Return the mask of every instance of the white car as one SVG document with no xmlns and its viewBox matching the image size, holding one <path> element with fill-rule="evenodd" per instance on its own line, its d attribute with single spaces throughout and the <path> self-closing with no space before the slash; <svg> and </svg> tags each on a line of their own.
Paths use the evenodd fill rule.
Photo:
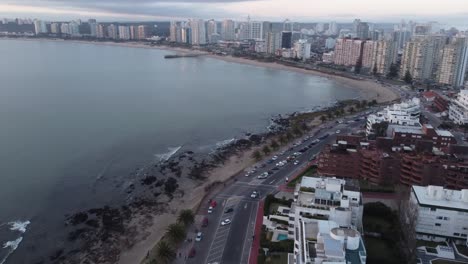
<svg viewBox="0 0 468 264">
<path fill-rule="evenodd" d="M 211 205 L 208 209 L 208 214 L 211 214 L 213 212 L 213 208 Z"/>
<path fill-rule="evenodd" d="M 334 133 L 339 134 L 342 132 L 340 130 L 335 130 L 337 131 Z"/>
<path fill-rule="evenodd" d="M 251 198 L 257 198 L 258 194 L 258 192 L 257 191 L 253 191 L 251 195 Z"/>
<path fill-rule="evenodd" d="M 264 179 L 268 177 L 268 172 L 265 172 L 263 173 L 256 178 L 260 179 Z"/>
<path fill-rule="evenodd" d="M 227 225 L 231 223 L 231 220 L 230 219 L 226 219 L 222 221 L 221 224 L 223 226 Z"/>
<path fill-rule="evenodd" d="M 201 241 L 203 236 L 202 232 L 198 232 L 196 236 L 195 241 Z"/>
<path fill-rule="evenodd" d="M 293 164 L 295 165 L 298 165 L 299 163 L 299 161 L 297 160 L 296 161 L 295 160 Z"/>
<path fill-rule="evenodd" d="M 277 157 L 276 155 L 272 157 L 272 160 L 277 160 L 278 159 L 278 155 Z"/>
</svg>

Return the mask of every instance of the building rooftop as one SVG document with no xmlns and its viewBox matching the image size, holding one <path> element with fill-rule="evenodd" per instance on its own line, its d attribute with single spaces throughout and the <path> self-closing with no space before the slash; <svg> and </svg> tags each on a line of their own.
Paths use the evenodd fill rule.
<svg viewBox="0 0 468 264">
<path fill-rule="evenodd" d="M 446 189 L 440 186 L 430 185 L 426 187 L 422 186 L 412 186 L 413 191 L 415 195 L 419 205 L 434 206 L 446 208 L 450 209 L 463 210 L 468 210 L 468 188 L 460 191 L 456 190 Z"/>
<path fill-rule="evenodd" d="M 450 137 L 454 137 L 454 136 L 450 131 L 446 130 L 442 130 L 436 129 L 435 132 L 436 132 L 438 136 Z"/>
<path fill-rule="evenodd" d="M 393 125 L 389 125 L 387 131 L 390 132 L 406 133 L 417 134 L 423 135 L 422 127 L 420 126 L 409 126 Z"/>
</svg>

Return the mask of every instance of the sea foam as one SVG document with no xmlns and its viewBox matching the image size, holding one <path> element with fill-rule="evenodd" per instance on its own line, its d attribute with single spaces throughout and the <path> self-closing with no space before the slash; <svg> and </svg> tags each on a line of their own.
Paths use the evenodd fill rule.
<svg viewBox="0 0 468 264">
<path fill-rule="evenodd" d="M 159 161 L 159 162 L 163 162 L 168 160 L 182 148 L 182 146 L 177 146 L 179 147 L 170 147 L 168 148 L 168 152 L 161 154 L 156 154 L 155 157 L 160 160 Z"/>
</svg>

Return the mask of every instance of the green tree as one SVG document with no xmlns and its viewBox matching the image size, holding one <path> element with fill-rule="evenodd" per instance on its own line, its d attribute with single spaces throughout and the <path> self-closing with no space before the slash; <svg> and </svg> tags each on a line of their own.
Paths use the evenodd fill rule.
<svg viewBox="0 0 468 264">
<path fill-rule="evenodd" d="M 169 225 L 166 231 L 166 235 L 167 237 L 174 245 L 179 243 L 183 241 L 185 239 L 186 235 L 185 228 L 182 224 L 175 223 L 170 225 Z"/>
<path fill-rule="evenodd" d="M 397 65 L 393 63 L 392 63 L 389 69 L 389 71 L 387 75 L 387 78 L 392 79 L 397 77 L 399 72 L 399 70 L 398 65 Z"/>
<path fill-rule="evenodd" d="M 372 73 L 375 77 L 378 73 L 377 72 L 377 67 L 375 64 L 372 71 Z"/>
<path fill-rule="evenodd" d="M 279 145 L 277 141 L 273 139 L 272 138 L 270 145 L 271 148 L 276 150 L 277 149 L 279 148 Z"/>
<path fill-rule="evenodd" d="M 260 151 L 259 150 L 255 150 L 252 154 L 252 159 L 253 157 L 256 161 L 260 161 L 262 157 L 262 155 Z"/>
<path fill-rule="evenodd" d="M 182 224 L 186 227 L 187 227 L 193 223 L 194 223 L 195 218 L 194 214 L 191 209 L 188 209 L 180 211 L 177 221 Z"/>
<path fill-rule="evenodd" d="M 327 117 L 325 115 L 321 115 L 323 116 L 320 116 L 320 119 L 322 123 L 327 120 Z"/>
<path fill-rule="evenodd" d="M 281 135 L 279 138 L 279 142 L 282 144 L 284 144 L 288 142 L 288 140 L 286 136 L 285 135 Z"/>
<path fill-rule="evenodd" d="M 355 111 L 354 107 L 351 107 L 348 109 L 349 113 L 354 113 Z"/>
<path fill-rule="evenodd" d="M 406 83 L 411 84 L 413 80 L 413 79 L 410 72 L 408 71 L 410 70 L 407 70 L 403 79 Z"/>
<path fill-rule="evenodd" d="M 271 150 L 268 146 L 264 146 L 262 150 L 265 154 L 266 155 L 270 153 L 271 151 Z"/>
<path fill-rule="evenodd" d="M 298 126 L 295 126 L 293 129 L 293 133 L 298 136 L 302 135 L 303 132 L 302 131 Z"/>
<path fill-rule="evenodd" d="M 327 112 L 327 116 L 329 119 L 333 118 L 333 113 L 330 111 Z"/>
<path fill-rule="evenodd" d="M 339 115 L 340 117 L 341 113 L 339 110 L 335 110 L 334 115 L 338 117 Z"/>
<path fill-rule="evenodd" d="M 385 122 L 375 123 L 372 126 L 373 131 L 374 129 L 374 133 L 376 137 L 385 137 L 388 127 L 389 123 L 384 121 Z"/>
<path fill-rule="evenodd" d="M 362 100 L 361 102 L 361 106 L 362 108 L 366 108 L 368 104 L 367 100 Z"/>
<path fill-rule="evenodd" d="M 289 130 L 286 134 L 286 138 L 289 140 L 293 139 L 295 137 L 293 135 Z"/>
<path fill-rule="evenodd" d="M 170 263 L 176 258 L 176 254 L 174 250 L 166 241 L 162 240 L 160 241 L 159 241 L 156 247 L 156 254 L 158 258 L 162 263 L 166 263 L 166 264 Z"/>
</svg>

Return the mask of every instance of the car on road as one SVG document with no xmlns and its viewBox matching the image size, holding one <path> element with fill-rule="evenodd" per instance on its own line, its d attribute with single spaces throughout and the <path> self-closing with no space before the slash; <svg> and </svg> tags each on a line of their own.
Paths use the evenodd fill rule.
<svg viewBox="0 0 468 264">
<path fill-rule="evenodd" d="M 208 209 L 208 214 L 211 214 L 213 212 L 213 208 L 211 205 Z"/>
<path fill-rule="evenodd" d="M 278 155 L 277 157 L 276 155 L 271 158 L 273 161 L 274 161 L 278 159 Z"/>
<path fill-rule="evenodd" d="M 309 160 L 310 161 L 315 160 L 317 156 L 316 154 L 314 155 L 312 155 Z"/>
<path fill-rule="evenodd" d="M 208 220 L 209 219 L 205 217 L 202 222 L 202 227 L 207 227 L 209 222 Z"/>
<path fill-rule="evenodd" d="M 339 134 L 341 133 L 341 130 L 335 130 L 337 131 L 334 133 Z"/>
<path fill-rule="evenodd" d="M 270 164 L 274 162 L 275 161 L 271 159 L 266 162 L 269 164 Z"/>
<path fill-rule="evenodd" d="M 253 191 L 250 197 L 253 198 L 257 198 L 259 194 L 257 191 Z"/>
<path fill-rule="evenodd" d="M 234 209 L 232 208 L 226 208 L 224 212 L 225 213 L 230 213 L 234 211 Z"/>
<path fill-rule="evenodd" d="M 228 225 L 232 222 L 231 221 L 230 219 L 226 219 L 222 221 L 221 224 L 223 226 Z"/>
<path fill-rule="evenodd" d="M 193 246 L 189 252 L 188 257 L 191 258 L 195 257 L 196 253 L 195 247 L 194 249 Z"/>
<path fill-rule="evenodd" d="M 279 168 L 275 166 L 275 167 L 271 169 L 273 170 L 276 171 L 274 170 L 279 170 Z"/>
<path fill-rule="evenodd" d="M 325 134 L 318 138 L 321 140 L 327 139 L 326 138 L 330 135 L 328 134 L 329 133 Z"/>
<path fill-rule="evenodd" d="M 299 161 L 297 160 L 296 161 L 295 160 L 293 164 L 295 165 L 298 165 L 299 163 Z"/>
<path fill-rule="evenodd" d="M 260 179 L 264 179 L 267 178 L 269 174 L 267 173 L 269 172 L 265 172 L 263 173 L 256 178 Z"/>
<path fill-rule="evenodd" d="M 285 182 L 289 182 L 289 178 L 287 176 L 285 179 Z"/>
<path fill-rule="evenodd" d="M 270 170 L 266 173 L 268 173 L 270 175 L 274 174 L 274 171 Z"/>
<path fill-rule="evenodd" d="M 196 236 L 195 241 L 201 241 L 203 236 L 202 232 L 198 232 Z"/>
</svg>

